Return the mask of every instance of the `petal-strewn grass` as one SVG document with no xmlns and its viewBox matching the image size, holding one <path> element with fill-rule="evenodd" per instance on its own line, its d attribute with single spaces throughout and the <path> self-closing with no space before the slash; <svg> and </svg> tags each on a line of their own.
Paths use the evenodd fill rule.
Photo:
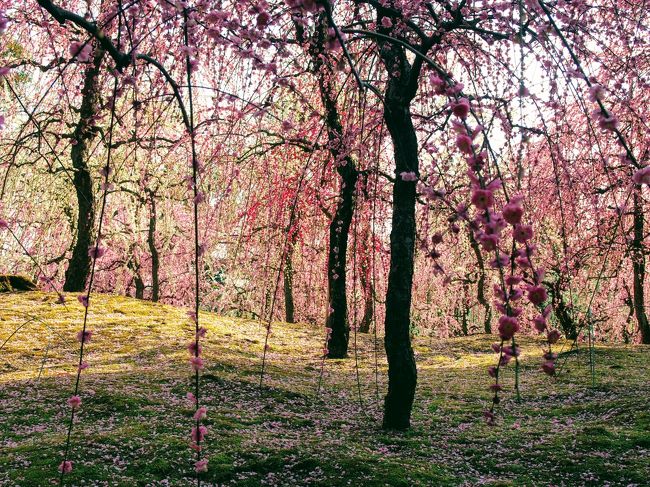
<svg viewBox="0 0 650 487">
<path fill-rule="evenodd" d="M 324 330 L 301 324 L 274 323 L 264 387 L 258 387 L 265 328 L 262 322 L 204 314 L 200 318 L 209 331 L 204 347 L 206 367 L 201 386 L 208 408 L 206 453 L 210 469 L 204 476 L 206 485 L 349 485 L 353 486 L 472 485 L 648 485 L 650 473 L 650 347 L 633 346 L 598 346 L 596 350 L 596 388 L 591 387 L 588 354 L 583 349 L 567 358 L 566 369 L 556 381 L 539 372 L 540 342 L 524 339 L 521 376 L 522 402 L 516 402 L 510 392 L 505 392 L 497 427 L 488 427 L 481 416 L 489 398 L 486 368 L 494 359 L 488 336 L 451 339 L 415 338 L 420 377 L 411 432 L 390 434 L 379 429 L 386 370 L 379 342 L 378 385 L 375 381 L 375 354 L 372 336 L 358 335 L 358 381 L 354 359 L 326 361 L 322 389 L 317 393 Z M 188 446 L 192 411 L 184 396 L 192 385 L 186 345 L 193 337 L 193 328 L 182 309 L 117 296 L 92 295 L 88 327 L 94 331 L 81 384 L 82 406 L 75 426 L 71 458 L 75 468 L 67 478 L 67 485 L 190 485 L 193 479 L 193 457 Z M 76 301 L 63 306 L 55 303 L 57 296 L 46 293 L 0 294 L 0 344 L 23 324 L 0 352 L 0 484 L 11 486 L 49 486 L 57 477 L 69 409 L 66 402 L 72 392 L 82 308 Z M 505 386 L 512 386 L 512 369 L 506 371 Z"/>
</svg>

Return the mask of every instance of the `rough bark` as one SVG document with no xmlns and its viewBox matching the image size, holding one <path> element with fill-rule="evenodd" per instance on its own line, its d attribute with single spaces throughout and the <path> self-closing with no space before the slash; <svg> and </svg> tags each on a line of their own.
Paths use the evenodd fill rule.
<svg viewBox="0 0 650 487">
<path fill-rule="evenodd" d="M 364 303 L 364 312 L 359 327 L 359 332 L 364 333 L 369 333 L 371 324 L 374 316 L 374 286 L 372 280 L 372 268 L 371 255 L 374 244 L 370 233 L 370 223 L 367 219 L 362 223 L 361 242 L 361 248 L 359 248 L 361 253 L 359 267 L 360 282 L 362 290 Z"/>
<path fill-rule="evenodd" d="M 492 312 L 489 300 L 486 299 L 485 294 L 486 275 L 484 259 L 480 248 L 471 230 L 469 232 L 469 240 L 476 257 L 478 269 L 477 294 L 477 300 L 484 309 L 484 329 L 485 333 L 490 334 L 492 333 L 491 325 L 492 317 Z"/>
<path fill-rule="evenodd" d="M 643 344 L 650 344 L 650 326 L 645 308 L 644 288 L 645 280 L 645 265 L 644 240 L 644 219 L 642 202 L 639 193 L 635 191 L 634 196 L 634 215 L 633 228 L 634 236 L 632 244 L 633 268 L 633 300 L 635 313 Z"/>
<path fill-rule="evenodd" d="M 147 242 L 151 258 L 151 283 L 152 293 L 151 300 L 156 303 L 159 299 L 159 274 L 160 262 L 159 253 L 156 246 L 155 236 L 157 221 L 157 217 L 155 195 L 153 192 L 149 192 L 150 208 L 150 214 L 148 227 Z"/>
<path fill-rule="evenodd" d="M 317 77 L 321 99 L 325 110 L 325 118 L 330 150 L 336 170 L 340 177 L 340 189 L 335 212 L 329 227 L 329 246 L 327 266 L 328 294 L 329 308 L 325 325 L 332 330 L 328 342 L 328 358 L 347 358 L 350 331 L 347 312 L 347 277 L 346 272 L 348 235 L 355 209 L 355 199 L 354 195 L 358 174 L 354 161 L 343 145 L 343 129 L 338 110 L 333 83 L 334 77 L 331 60 L 326 59 L 324 47 L 327 25 L 326 15 L 322 14 L 319 20 L 311 47 L 311 53 L 314 66 L 314 72 Z"/>
<path fill-rule="evenodd" d="M 79 292 L 84 290 L 90 272 L 91 260 L 88 249 L 92 246 L 95 217 L 95 209 L 93 195 L 92 178 L 87 164 L 90 150 L 90 143 L 97 133 L 92 122 L 98 110 L 100 89 L 99 84 L 99 74 L 104 52 L 100 49 L 96 49 L 92 63 L 88 65 L 85 72 L 82 90 L 82 100 L 79 119 L 73 134 L 74 143 L 71 150 L 71 159 L 74 170 L 73 182 L 75 189 L 78 206 L 77 229 L 75 243 L 65 276 L 64 291 L 71 292 Z"/>
<path fill-rule="evenodd" d="M 285 254 L 285 259 L 283 271 L 284 285 L 285 313 L 285 321 L 289 323 L 295 323 L 295 306 L 293 292 L 293 277 L 294 273 L 293 266 L 293 257 L 295 245 L 295 242 L 289 241 L 287 250 Z M 290 240 L 294 240 L 291 236 Z"/>
<path fill-rule="evenodd" d="M 417 380 L 417 370 L 410 339 L 410 314 L 414 263 L 416 186 L 415 182 L 402 180 L 400 172 L 418 172 L 418 143 L 410 112 L 410 102 L 414 93 L 406 83 L 410 76 L 410 68 L 403 52 L 394 47 L 385 48 L 383 54 L 388 72 L 399 72 L 398 76 L 391 76 L 387 87 L 385 99 L 384 118 L 393 143 L 396 173 L 396 178 L 393 186 L 392 227 L 390 238 L 391 254 L 385 313 L 385 347 L 388 363 L 388 392 L 385 398 L 383 426 L 387 429 L 408 430 Z"/>
<path fill-rule="evenodd" d="M 566 338 L 574 341 L 578 335 L 578 327 L 571 314 L 569 307 L 565 301 L 562 292 L 562 278 L 558 276 L 558 279 L 552 283 L 549 289 L 550 290 L 552 306 L 553 306 L 554 313 Z"/>
</svg>

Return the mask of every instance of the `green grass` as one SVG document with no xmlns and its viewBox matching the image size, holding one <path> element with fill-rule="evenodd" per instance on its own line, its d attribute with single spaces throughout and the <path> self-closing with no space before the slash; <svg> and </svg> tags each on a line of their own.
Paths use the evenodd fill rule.
<svg viewBox="0 0 650 487">
<path fill-rule="evenodd" d="M 205 314 L 200 318 L 210 331 L 203 347 L 207 366 L 202 381 L 202 393 L 209 410 L 206 455 L 210 462 L 203 485 L 442 486 L 650 485 L 650 347 L 599 345 L 596 350 L 596 388 L 591 388 L 587 353 L 582 349 L 568 357 L 563 374 L 552 380 L 539 371 L 540 342 L 524 337 L 521 375 L 522 401 L 517 403 L 510 389 L 504 393 L 496 428 L 485 425 L 481 415 L 489 400 L 487 366 L 495 360 L 489 348 L 494 338 L 485 335 L 447 340 L 419 337 L 414 341 L 420 375 L 411 431 L 393 434 L 381 430 L 381 399 L 385 391 L 386 359 L 379 349 L 379 382 L 375 384 L 375 349 L 371 336 L 358 336 L 360 397 L 354 358 L 326 362 L 322 391 L 317 392 L 323 331 L 308 325 L 274 324 L 264 386 L 258 384 L 265 330 L 264 323 Z M 89 326 L 95 333 L 87 349 L 90 367 L 82 374 L 81 393 L 83 404 L 75 424 L 72 445 L 73 473 L 66 477 L 66 485 L 181 486 L 193 484 L 192 452 L 188 447 L 192 411 L 185 398 L 192 382 L 185 345 L 193 336 L 192 326 L 181 309 L 114 296 L 95 295 L 91 299 Z M 0 344 L 19 326 L 32 318 L 0 351 L 0 486 L 47 486 L 57 479 L 69 413 L 65 402 L 72 393 L 82 309 L 76 302 L 58 306 L 51 293 L 0 294 Z M 504 384 L 512 389 L 512 369 L 506 371 Z"/>
</svg>

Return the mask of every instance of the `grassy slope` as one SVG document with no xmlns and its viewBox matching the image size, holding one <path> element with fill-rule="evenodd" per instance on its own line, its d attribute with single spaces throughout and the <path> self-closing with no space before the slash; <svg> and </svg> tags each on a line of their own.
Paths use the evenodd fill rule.
<svg viewBox="0 0 650 487">
<path fill-rule="evenodd" d="M 372 337 L 359 337 L 359 373 L 363 405 L 359 404 L 354 359 L 326 362 L 322 393 L 316 395 L 323 331 L 304 325 L 275 324 L 264 388 L 257 386 L 265 328 L 262 323 L 204 314 L 202 319 L 210 331 L 203 349 L 207 364 L 202 387 L 209 410 L 207 455 L 211 462 L 205 485 L 366 485 L 650 485 L 650 347 L 597 347 L 597 388 L 590 388 L 586 352 L 568 358 L 567 372 L 554 382 L 537 371 L 539 345 L 530 339 L 524 341 L 521 403 L 516 403 L 508 391 L 500 408 L 499 427 L 486 427 L 480 415 L 488 400 L 486 367 L 495 357 L 488 350 L 492 339 L 486 336 L 440 341 L 416 339 L 419 379 L 412 432 L 387 434 L 378 428 L 382 410 L 376 396 Z M 120 297 L 92 296 L 89 324 L 94 333 L 82 382 L 83 407 L 75 427 L 72 458 L 76 465 L 67 485 L 190 485 L 191 476 L 188 440 L 192 412 L 183 398 L 191 385 L 185 345 L 193 335 L 183 310 Z M 82 309 L 75 301 L 62 308 L 50 293 L 0 294 L 0 344 L 16 328 L 33 317 L 0 352 L 0 485 L 51 485 L 60 459 L 68 414 L 66 399 L 70 396 Z M 384 392 L 385 358 L 379 355 L 379 391 Z M 511 371 L 506 372 L 506 385 L 512 384 Z"/>
</svg>

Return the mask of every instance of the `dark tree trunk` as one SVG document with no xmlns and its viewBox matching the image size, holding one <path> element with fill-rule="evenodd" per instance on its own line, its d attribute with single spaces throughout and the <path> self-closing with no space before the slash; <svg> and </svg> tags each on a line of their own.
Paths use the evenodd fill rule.
<svg viewBox="0 0 650 487">
<path fill-rule="evenodd" d="M 370 224 L 369 220 L 365 220 L 362 224 L 363 226 L 361 234 L 361 248 L 358 249 L 361 253 L 359 269 L 360 281 L 364 302 L 364 311 L 359 328 L 359 332 L 364 333 L 369 333 L 371 324 L 374 316 L 374 288 L 372 280 L 372 269 L 371 254 L 375 246 L 370 233 Z"/>
<path fill-rule="evenodd" d="M 151 279 L 152 295 L 151 300 L 155 302 L 159 301 L 159 274 L 160 260 L 158 251 L 156 247 L 155 236 L 157 221 L 157 217 L 155 197 L 154 193 L 150 191 L 149 193 L 150 205 L 150 213 L 148 229 L 147 242 L 151 257 Z"/>
<path fill-rule="evenodd" d="M 578 335 L 578 329 L 576 323 L 573 318 L 562 293 L 562 278 L 559 276 L 557 280 L 553 282 L 550 288 L 551 300 L 554 312 L 555 315 L 566 338 L 574 341 Z"/>
<path fill-rule="evenodd" d="M 133 260 L 131 257 L 127 263 L 127 266 L 133 274 L 133 281 L 135 288 L 135 298 L 140 299 L 144 299 L 144 295 L 145 285 L 143 280 L 140 274 L 140 265 Z M 133 248 L 131 248 L 130 252 L 131 256 L 133 252 Z"/>
<path fill-rule="evenodd" d="M 633 224 L 634 238 L 632 243 L 633 249 L 633 297 L 635 313 L 641 335 L 641 340 L 643 344 L 650 344 L 650 326 L 645 308 L 644 290 L 645 276 L 644 230 L 644 221 L 643 208 L 639 193 L 638 191 L 634 193 L 634 219 Z"/>
<path fill-rule="evenodd" d="M 328 344 L 328 358 L 342 358 L 347 357 L 349 337 L 349 326 L 347 310 L 346 264 L 347 258 L 348 235 L 355 208 L 355 190 L 358 174 L 354 161 L 343 145 L 343 130 L 337 106 L 335 91 L 332 84 L 334 77 L 331 59 L 327 59 L 324 47 L 327 30 L 327 19 L 325 14 L 321 14 L 311 47 L 311 53 L 314 64 L 314 72 L 318 79 L 319 89 L 326 116 L 326 126 L 331 154 L 337 171 L 340 177 L 340 190 L 335 213 L 329 228 L 329 247 L 327 267 L 328 293 L 329 308 L 325 325 L 332 330 Z"/>
<path fill-rule="evenodd" d="M 393 187 L 392 224 L 390 239 L 391 255 L 385 313 L 385 346 L 389 371 L 388 392 L 385 399 L 383 426 L 388 429 L 406 429 L 410 427 L 410 419 L 417 379 L 416 364 L 410 340 L 410 314 L 414 265 L 416 182 L 404 181 L 400 176 L 400 172 L 418 172 L 418 146 L 416 134 L 413 126 L 409 107 L 411 98 L 404 96 L 404 89 L 400 81 L 401 77 L 392 77 L 389 82 L 385 102 L 384 118 L 393 142 L 396 172 L 396 179 Z M 401 76 L 406 76 L 408 70 L 404 62 L 400 65 Z M 396 67 L 387 63 L 389 70 Z"/>
<path fill-rule="evenodd" d="M 104 54 L 102 50 L 96 49 L 92 63 L 86 68 L 82 90 L 82 100 L 79 119 L 73 134 L 75 143 L 71 150 L 71 159 L 74 170 L 73 184 L 75 188 L 78 206 L 77 231 L 75 243 L 65 276 L 64 291 L 71 292 L 79 292 L 84 290 L 90 271 L 91 261 L 89 250 L 92 244 L 95 219 L 92 180 L 87 163 L 89 155 L 90 144 L 96 133 L 93 123 L 93 116 L 97 114 L 99 99 L 99 73 Z"/>
<path fill-rule="evenodd" d="M 348 235 L 354 209 L 354 184 L 348 184 L 345 180 L 341 182 L 341 191 L 335 214 L 329 228 L 329 237 L 330 245 L 328 253 L 328 299 L 330 307 L 325 325 L 332 330 L 328 345 L 328 358 L 343 358 L 347 356 L 349 337 L 349 325 L 347 317 L 346 266 Z"/>
<path fill-rule="evenodd" d="M 289 323 L 295 323 L 295 308 L 293 292 L 293 277 L 294 273 L 293 266 L 293 257 L 295 244 L 292 240 L 287 243 L 288 246 L 285 254 L 285 258 L 283 274 L 284 282 L 285 314 L 285 321 Z M 293 240 L 291 236 L 288 239 Z"/>
<path fill-rule="evenodd" d="M 469 232 L 469 240 L 476 257 L 478 269 L 477 294 L 477 300 L 484 309 L 484 329 L 485 333 L 490 334 L 492 333 L 491 325 L 492 315 L 491 305 L 485 296 L 485 290 L 486 276 L 484 259 L 479 246 L 471 230 Z"/>
</svg>

